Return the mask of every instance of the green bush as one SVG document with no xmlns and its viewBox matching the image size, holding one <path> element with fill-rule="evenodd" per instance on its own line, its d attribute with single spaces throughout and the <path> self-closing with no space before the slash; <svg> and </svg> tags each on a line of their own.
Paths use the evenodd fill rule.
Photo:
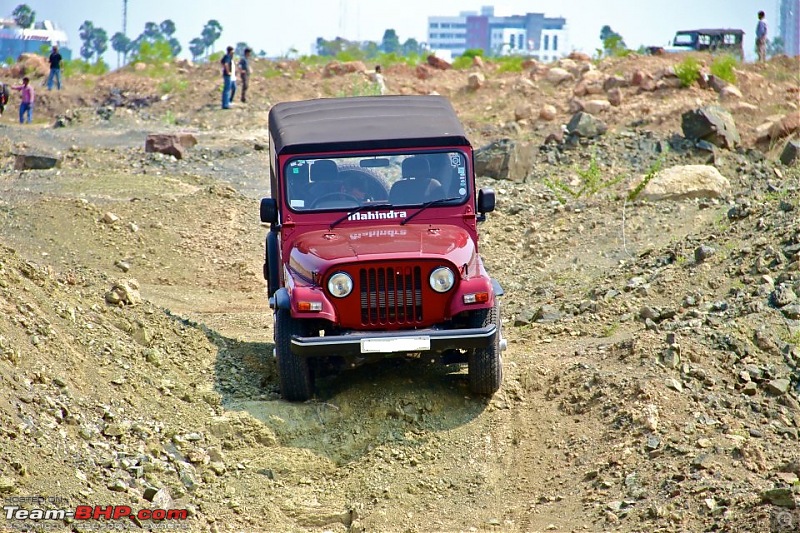
<svg viewBox="0 0 800 533">
<path fill-rule="evenodd" d="M 66 60 L 62 61 L 61 72 L 63 77 L 66 78 L 76 74 L 85 74 L 102 75 L 109 72 L 109 66 L 101 60 L 94 63 L 90 63 L 82 59 L 75 59 L 73 60 Z"/>
<path fill-rule="evenodd" d="M 700 63 L 692 56 L 688 56 L 675 67 L 675 72 L 684 87 L 689 87 L 700 77 Z"/>
<path fill-rule="evenodd" d="M 710 70 L 712 75 L 730 83 L 736 83 L 736 76 L 734 70 L 738 63 L 738 60 L 733 55 L 727 54 L 715 57 L 711 65 Z"/>
<path fill-rule="evenodd" d="M 510 56 L 504 56 L 496 58 L 495 61 L 498 65 L 498 73 L 509 72 L 522 72 L 523 68 L 522 65 L 526 58 L 521 56 L 514 55 Z"/>
</svg>

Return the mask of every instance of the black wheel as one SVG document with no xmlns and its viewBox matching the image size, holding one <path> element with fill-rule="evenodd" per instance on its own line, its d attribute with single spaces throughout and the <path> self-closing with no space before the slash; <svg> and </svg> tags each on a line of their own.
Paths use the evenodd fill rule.
<svg viewBox="0 0 800 533">
<path fill-rule="evenodd" d="M 500 388 L 502 380 L 501 335 L 501 325 L 499 309 L 499 301 L 496 297 L 492 308 L 477 311 L 473 313 L 470 319 L 470 327 L 483 327 L 495 324 L 498 330 L 493 343 L 485 348 L 471 350 L 468 357 L 468 365 L 469 387 L 472 393 L 484 395 L 490 395 L 494 393 Z"/>
<path fill-rule="evenodd" d="M 275 343 L 277 363 L 281 393 L 284 398 L 289 401 L 304 401 L 310 399 L 313 395 L 314 380 L 312 370 L 307 359 L 296 355 L 291 352 L 291 339 L 293 335 L 306 336 L 309 328 L 304 322 L 293 318 L 288 309 L 278 309 L 275 313 Z"/>
</svg>

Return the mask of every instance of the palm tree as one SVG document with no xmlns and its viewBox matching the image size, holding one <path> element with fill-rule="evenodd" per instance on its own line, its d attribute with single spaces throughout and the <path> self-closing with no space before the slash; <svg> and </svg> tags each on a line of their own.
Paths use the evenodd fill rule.
<svg viewBox="0 0 800 533">
<path fill-rule="evenodd" d="M 160 26 L 160 30 L 163 35 L 168 39 L 172 37 L 176 30 L 175 24 L 172 20 L 168 19 L 161 22 Z"/>
<path fill-rule="evenodd" d="M 92 35 L 92 46 L 96 55 L 96 62 L 100 63 L 102 54 L 107 50 L 108 46 L 108 38 L 107 33 L 104 29 L 100 28 L 96 28 Z"/>
<path fill-rule="evenodd" d="M 111 43 L 112 49 L 118 53 L 118 66 L 120 66 L 119 55 L 122 54 L 123 58 L 123 64 L 127 64 L 127 54 L 130 49 L 131 45 L 131 41 L 126 35 L 121 32 L 116 32 L 111 38 Z"/>
<path fill-rule="evenodd" d="M 222 26 L 217 20 L 211 19 L 206 24 L 202 31 L 201 35 L 207 48 L 211 48 L 211 52 L 214 53 L 214 43 L 220 38 L 222 31 Z"/>
<path fill-rule="evenodd" d="M 35 21 L 35 13 L 27 4 L 21 4 L 16 7 L 12 13 L 12 16 L 19 27 L 24 28 L 28 28 L 32 27 Z"/>
<path fill-rule="evenodd" d="M 196 37 L 190 41 L 189 46 L 189 50 L 192 55 L 192 60 L 196 62 L 197 58 L 201 57 L 204 53 L 206 49 L 206 45 L 204 39 L 200 37 Z"/>
<path fill-rule="evenodd" d="M 93 36 L 95 29 L 93 23 L 87 20 L 80 26 L 80 37 L 83 42 L 80 51 L 80 55 L 88 62 L 94 54 L 93 41 Z"/>
</svg>

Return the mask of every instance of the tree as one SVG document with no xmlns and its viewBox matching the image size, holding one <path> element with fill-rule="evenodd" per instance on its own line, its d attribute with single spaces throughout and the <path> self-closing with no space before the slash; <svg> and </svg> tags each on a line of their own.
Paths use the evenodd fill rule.
<svg viewBox="0 0 800 533">
<path fill-rule="evenodd" d="M 785 45 L 784 40 L 780 37 L 776 37 L 771 40 L 767 40 L 767 55 L 771 57 L 773 56 L 780 55 L 785 53 Z"/>
<path fill-rule="evenodd" d="M 172 37 L 167 40 L 171 50 L 173 58 L 178 56 L 182 50 L 182 47 L 179 42 L 177 38 Z"/>
<path fill-rule="evenodd" d="M 204 39 L 200 37 L 196 37 L 189 42 L 189 50 L 192 55 L 192 60 L 195 61 L 204 54 L 206 49 L 206 45 Z"/>
<path fill-rule="evenodd" d="M 101 61 L 101 57 L 105 52 L 108 48 L 108 38 L 107 33 L 104 29 L 100 28 L 96 28 L 92 34 L 92 47 L 94 52 L 96 56 L 96 61 L 99 62 Z"/>
<path fill-rule="evenodd" d="M 152 43 L 159 39 L 162 35 L 160 26 L 153 22 L 146 22 L 144 30 L 142 34 L 145 40 Z"/>
<path fill-rule="evenodd" d="M 603 43 L 603 47 L 605 54 L 609 56 L 622 54 L 627 48 L 627 47 L 621 35 L 613 31 L 609 25 L 604 25 L 601 29 L 600 38 Z"/>
<path fill-rule="evenodd" d="M 409 38 L 403 43 L 402 48 L 402 55 L 407 56 L 417 54 L 421 55 L 423 52 L 422 47 L 415 38 Z"/>
<path fill-rule="evenodd" d="M 385 53 L 400 53 L 400 42 L 398 37 L 394 29 L 385 30 L 381 44 L 381 50 Z"/>
<path fill-rule="evenodd" d="M 93 35 L 95 31 L 94 24 L 90 21 L 86 20 L 80 27 L 80 38 L 83 43 L 80 50 L 80 55 L 88 62 L 94 54 L 93 39 Z"/>
<path fill-rule="evenodd" d="M 160 25 L 160 30 L 163 35 L 169 40 L 173 35 L 175 33 L 176 29 L 175 23 L 171 19 L 167 19 L 162 21 Z"/>
<path fill-rule="evenodd" d="M 220 38 L 222 31 L 222 25 L 216 20 L 212 19 L 207 22 L 202 31 L 201 35 L 206 45 L 206 49 L 210 48 L 212 53 L 214 52 L 214 43 Z"/>
<path fill-rule="evenodd" d="M 119 56 L 121 53 L 123 58 L 122 64 L 127 64 L 127 55 L 131 48 L 132 41 L 126 35 L 121 32 L 116 32 L 111 38 L 111 45 L 113 50 L 117 52 L 118 56 L 118 65 L 120 65 Z"/>
<path fill-rule="evenodd" d="M 12 17 L 17 25 L 22 28 L 28 28 L 32 27 L 35 21 L 35 13 L 27 4 L 21 4 L 16 7 L 12 13 Z"/>
<path fill-rule="evenodd" d="M 235 46 L 235 54 L 238 56 L 243 56 L 245 48 L 247 48 L 250 46 L 245 42 L 238 42 Z"/>
</svg>

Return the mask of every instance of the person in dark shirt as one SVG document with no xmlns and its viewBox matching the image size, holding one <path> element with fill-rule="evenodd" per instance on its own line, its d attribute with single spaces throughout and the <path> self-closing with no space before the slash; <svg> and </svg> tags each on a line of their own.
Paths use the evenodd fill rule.
<svg viewBox="0 0 800 533">
<path fill-rule="evenodd" d="M 223 81 L 222 98 L 221 104 L 222 109 L 229 109 L 231 102 L 234 84 L 233 77 L 233 60 L 234 50 L 232 46 L 227 47 L 226 54 L 222 57 L 221 61 Z"/>
<path fill-rule="evenodd" d="M 242 87 L 241 90 L 241 102 L 245 104 L 247 90 L 249 86 L 249 80 L 252 72 L 252 68 L 250 65 L 250 61 L 252 52 L 252 48 L 245 48 L 243 57 L 239 60 L 239 67 Z"/>
<path fill-rule="evenodd" d="M 62 57 L 58 50 L 58 45 L 53 45 L 51 53 L 49 57 L 50 70 L 47 82 L 48 90 L 52 90 L 54 79 L 57 85 L 57 89 L 61 91 L 61 76 L 60 76 Z"/>
</svg>

